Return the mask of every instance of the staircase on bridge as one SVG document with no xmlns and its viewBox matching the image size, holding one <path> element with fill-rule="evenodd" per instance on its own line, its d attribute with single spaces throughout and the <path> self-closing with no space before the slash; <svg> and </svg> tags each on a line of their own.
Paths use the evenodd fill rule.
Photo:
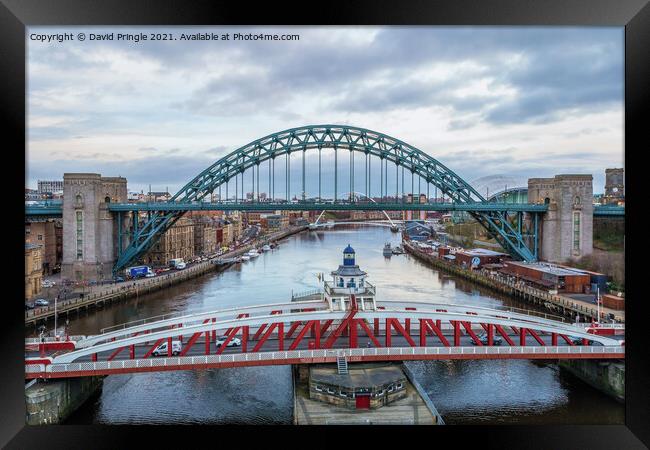
<svg viewBox="0 0 650 450">
<path fill-rule="evenodd" d="M 337 356 L 337 366 L 338 374 L 340 375 L 344 375 L 348 374 L 348 365 L 347 360 L 345 356 Z"/>
</svg>

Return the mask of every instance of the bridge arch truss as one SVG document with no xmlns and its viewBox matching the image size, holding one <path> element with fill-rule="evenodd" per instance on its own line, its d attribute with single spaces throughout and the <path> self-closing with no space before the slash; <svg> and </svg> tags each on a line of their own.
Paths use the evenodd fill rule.
<svg viewBox="0 0 650 450">
<path fill-rule="evenodd" d="M 366 195 L 370 196 L 372 166 L 370 160 L 377 157 L 380 161 L 381 199 L 388 197 L 389 163 L 395 166 L 395 198 L 403 200 L 405 192 L 405 173 L 411 173 L 411 193 L 415 199 L 414 179 L 423 180 L 428 188 L 433 185 L 454 204 L 478 205 L 476 210 L 468 209 L 470 215 L 486 229 L 506 250 L 519 259 L 533 261 L 537 259 L 537 212 L 532 212 L 528 225 L 524 224 L 524 213 L 520 209 L 513 216 L 506 210 L 481 210 L 480 205 L 488 202 L 471 185 L 439 161 L 415 147 L 388 135 L 363 128 L 339 125 L 311 125 L 277 132 L 253 141 L 225 156 L 204 170 L 189 182 L 170 199 L 170 204 L 199 202 L 222 186 L 228 189 L 229 182 L 234 179 L 236 183 L 235 202 L 239 183 L 243 187 L 244 173 L 252 170 L 253 197 L 255 192 L 256 173 L 258 201 L 260 185 L 259 177 L 262 164 L 267 162 L 269 173 L 269 190 L 275 198 L 275 161 L 283 156 L 285 160 L 285 175 L 286 201 L 290 201 L 290 154 L 298 152 L 302 153 L 302 189 L 305 193 L 305 152 L 310 151 L 319 151 L 319 202 L 321 198 L 321 150 L 333 148 L 335 161 L 334 184 L 334 202 L 340 201 L 337 197 L 339 180 L 337 158 L 340 151 L 350 151 L 350 191 L 354 192 L 354 154 L 360 154 L 365 157 Z M 141 256 L 155 243 L 159 236 L 176 222 L 185 212 L 161 209 L 149 215 L 148 219 L 140 228 L 135 220 L 133 232 L 125 249 L 119 244 L 115 270 L 123 269 Z M 401 192 L 399 186 L 401 166 Z"/>
</svg>

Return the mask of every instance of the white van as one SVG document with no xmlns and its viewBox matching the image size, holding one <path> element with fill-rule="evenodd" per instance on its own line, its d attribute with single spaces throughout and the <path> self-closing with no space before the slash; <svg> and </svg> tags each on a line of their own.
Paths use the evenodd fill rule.
<svg viewBox="0 0 650 450">
<path fill-rule="evenodd" d="M 156 347 L 152 353 L 153 356 L 168 356 L 168 348 L 167 346 L 168 344 L 166 340 L 165 342 Z M 180 354 L 182 350 L 182 345 L 181 341 L 172 341 L 172 355 L 176 356 Z"/>
</svg>

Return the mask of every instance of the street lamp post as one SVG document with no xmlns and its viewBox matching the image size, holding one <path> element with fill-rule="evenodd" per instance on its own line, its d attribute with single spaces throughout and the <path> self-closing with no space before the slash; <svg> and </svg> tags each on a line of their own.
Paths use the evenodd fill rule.
<svg viewBox="0 0 650 450">
<path fill-rule="evenodd" d="M 57 336 L 57 306 L 58 294 L 54 299 L 55 306 L 54 315 L 54 333 L 55 339 Z"/>
<path fill-rule="evenodd" d="M 599 323 L 601 315 L 600 310 L 600 306 L 601 302 L 600 298 L 599 287 L 597 287 L 597 299 L 596 297 L 597 303 L 597 321 L 595 322 Z"/>
</svg>

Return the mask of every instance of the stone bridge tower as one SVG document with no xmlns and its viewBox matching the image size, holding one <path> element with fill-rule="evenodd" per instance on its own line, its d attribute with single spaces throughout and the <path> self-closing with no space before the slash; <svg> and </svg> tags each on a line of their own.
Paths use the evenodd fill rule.
<svg viewBox="0 0 650 450">
<path fill-rule="evenodd" d="M 64 178 L 63 225 L 63 244 L 62 275 L 63 279 L 82 281 L 109 279 L 112 277 L 112 268 L 117 255 L 117 222 L 107 208 L 108 203 L 127 201 L 127 180 L 123 177 L 103 177 L 99 174 L 85 173 L 65 173 Z M 123 223 L 123 228 L 129 225 Z"/>
<path fill-rule="evenodd" d="M 593 249 L 593 175 L 567 174 L 556 176 L 552 178 L 532 178 L 528 180 L 528 203 L 545 203 L 549 205 L 548 212 L 543 216 L 540 227 L 539 258 L 544 261 L 555 262 L 564 262 L 570 259 L 576 259 L 592 253 Z"/>
</svg>

